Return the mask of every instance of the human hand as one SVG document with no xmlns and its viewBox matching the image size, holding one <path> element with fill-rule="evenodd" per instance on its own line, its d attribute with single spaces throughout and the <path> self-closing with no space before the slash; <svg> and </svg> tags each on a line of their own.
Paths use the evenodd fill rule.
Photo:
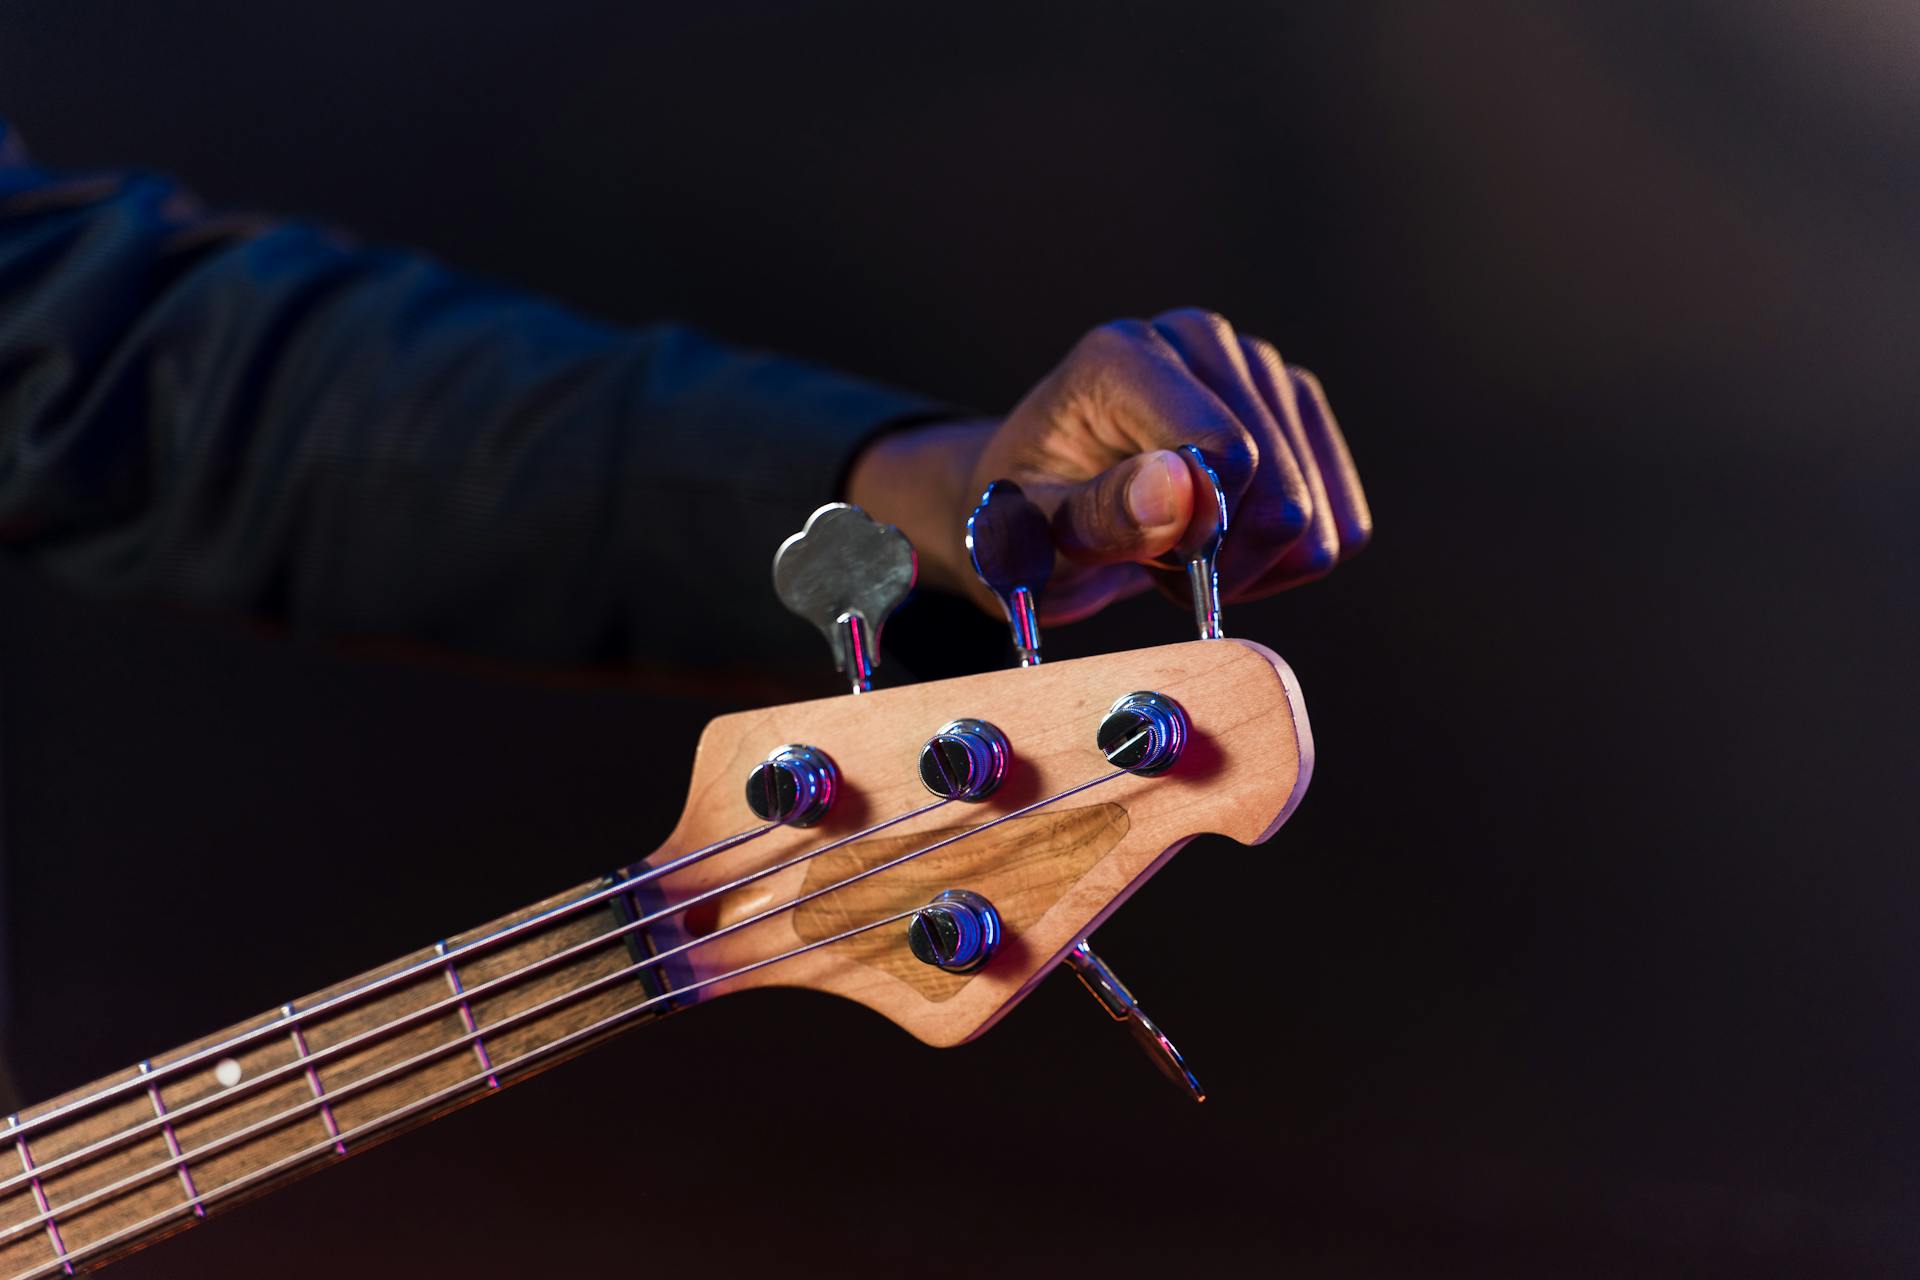
<svg viewBox="0 0 1920 1280">
<path fill-rule="evenodd" d="M 1232 526 L 1218 565 L 1223 594 L 1230 601 L 1256 598 L 1317 578 L 1366 545 L 1372 520 L 1356 469 L 1324 393 L 1310 372 L 1285 365 L 1270 343 L 1236 332 L 1224 317 L 1186 308 L 1147 320 L 1117 320 L 1091 331 L 1003 420 L 933 425 L 884 435 L 857 458 L 849 480 L 849 500 L 904 531 L 920 551 L 923 582 L 973 598 L 995 613 L 999 607 L 971 572 L 964 545 L 964 522 L 989 482 L 1014 479 L 1051 517 L 1057 567 L 1042 600 L 1042 622 L 1072 622 L 1153 582 L 1147 563 L 1179 545 L 1196 517 L 1194 476 L 1174 447 L 1195 443 L 1214 466 L 1228 500 Z M 1211 513 L 1202 509 L 1197 518 L 1210 528 Z"/>
</svg>

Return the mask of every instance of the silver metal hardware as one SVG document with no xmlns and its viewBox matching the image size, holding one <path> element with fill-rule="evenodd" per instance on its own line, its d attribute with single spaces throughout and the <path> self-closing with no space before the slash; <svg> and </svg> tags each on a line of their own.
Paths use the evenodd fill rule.
<svg viewBox="0 0 1920 1280">
<path fill-rule="evenodd" d="M 1050 578 L 1055 560 L 1048 519 L 1025 495 L 1017 483 L 1002 479 L 990 484 L 967 521 L 965 541 L 976 575 L 999 600 L 1006 612 L 1021 667 L 1036 665 L 1040 660 L 1040 636 L 1037 621 L 1038 598 Z"/>
<path fill-rule="evenodd" d="M 47 1237 L 61 1269 L 68 1274 L 73 1274 L 75 1269 L 69 1260 L 69 1254 L 53 1210 L 46 1194 L 26 1137 L 21 1134 L 15 1138 L 15 1150 L 28 1177 L 35 1206 L 45 1220 Z M 21 1127 L 17 1113 L 7 1115 L 7 1133 L 12 1134 Z"/>
<path fill-rule="evenodd" d="M 454 959 L 448 958 L 449 944 L 443 939 L 434 944 L 435 955 L 444 959 L 442 969 L 451 993 L 461 998 L 456 1007 L 465 1031 L 471 1038 L 476 1060 L 480 1067 L 488 1072 L 487 1083 L 490 1088 L 500 1088 L 499 1078 L 494 1074 L 491 1055 L 479 1030 L 469 1002 L 465 997 L 465 989 Z"/>
<path fill-rule="evenodd" d="M 993 724 L 965 717 L 947 723 L 923 746 L 919 759 L 919 777 L 929 792 L 942 798 L 972 802 L 983 800 L 1001 784 L 1012 761 L 1008 738 Z"/>
<path fill-rule="evenodd" d="M 1124 1022 L 1158 1068 L 1196 1102 L 1205 1101 L 1206 1092 L 1169 1038 L 1140 1007 L 1133 995 L 1112 970 L 1093 950 L 1088 939 L 1083 939 L 1067 951 L 1064 961 L 1113 1019 Z"/>
<path fill-rule="evenodd" d="M 815 747 L 792 743 L 777 749 L 750 771 L 745 788 L 747 805 L 765 822 L 800 827 L 812 826 L 827 814 L 838 793 L 838 772 L 831 758 Z"/>
<path fill-rule="evenodd" d="M 1040 643 L 1035 616 L 1038 592 L 1044 588 L 1053 568 L 1053 551 L 1047 519 L 1014 482 L 1002 480 L 990 485 L 968 521 L 966 542 L 976 574 L 1004 605 L 1022 667 L 1038 664 Z M 1098 737 L 1100 749 L 1114 765 L 1142 775 L 1160 774 L 1177 762 L 1189 735 L 1188 720 L 1178 704 L 1158 693 L 1138 691 L 1117 701 L 1102 722 Z M 1083 939 L 1068 952 L 1064 961 L 1113 1018 L 1125 1022 L 1164 1072 L 1198 1102 L 1206 1095 L 1172 1043 L 1147 1016 L 1120 981 Z M 1183 450 L 1211 481 L 1220 517 L 1212 536 L 1188 562 L 1189 581 L 1194 585 L 1196 616 L 1203 638 L 1219 638 L 1218 580 L 1213 563 L 1226 525 L 1226 508 L 1216 475 L 1192 445 Z M 938 964 L 936 930 L 946 929 L 941 938 L 957 933 L 960 924 L 934 921 L 932 909 L 916 915 L 910 927 L 909 943 L 922 962 Z M 942 739 L 938 737 L 922 752 L 922 780 L 938 794 L 944 794 L 927 771 Z"/>
<path fill-rule="evenodd" d="M 867 692 L 879 660 L 879 644 L 883 624 L 911 592 L 917 574 L 917 560 L 910 542 L 896 527 L 875 522 L 858 507 L 839 502 L 816 509 L 802 530 L 783 542 L 772 563 L 775 590 L 785 607 L 817 627 L 832 647 L 837 668 L 846 674 L 855 693 Z"/>
<path fill-rule="evenodd" d="M 325 1100 L 325 1091 L 314 1065 L 307 1064 L 303 1072 L 327 1133 L 334 1141 L 334 1152 L 343 1157 L 348 1154 L 347 1147 L 341 1136 L 341 1130 L 330 1103 Z M 295 1017 L 295 1004 L 287 1003 L 281 1006 L 282 1021 L 290 1026 L 290 1036 L 297 1060 L 304 1060 L 311 1055 L 304 1033 Z"/>
<path fill-rule="evenodd" d="M 944 890 L 925 908 L 915 913 L 908 922 L 908 944 L 919 961 L 952 973 L 969 973 L 986 964 L 998 947 L 1002 937 L 1002 923 L 996 910 L 983 896 L 967 890 Z"/>
<path fill-rule="evenodd" d="M 1195 539 L 1186 540 L 1168 556 L 1155 563 L 1162 568 L 1184 568 L 1192 594 L 1196 625 L 1200 639 L 1223 639 L 1217 559 L 1228 528 L 1227 501 L 1217 472 L 1196 445 L 1184 444 L 1176 450 L 1186 459 L 1198 482 L 1195 517 L 1197 522 L 1201 515 L 1200 504 L 1211 501 L 1216 516 L 1208 532 Z"/>
<path fill-rule="evenodd" d="M 155 1118 L 161 1121 L 161 1132 L 169 1154 L 177 1164 L 177 1176 L 187 1201 L 196 1217 L 205 1218 L 206 1211 L 188 1165 L 182 1157 L 182 1149 L 157 1083 L 147 1085 L 147 1094 L 154 1110 Z M 143 1060 L 136 1065 L 137 1075 L 144 1078 L 152 1073 L 151 1060 Z"/>
<path fill-rule="evenodd" d="M 1190 737 L 1190 726 L 1184 710 L 1172 699 L 1155 691 L 1130 692 L 1115 702 L 1099 726 L 1097 740 L 1100 751 L 1115 766 L 1145 777 L 1165 773 L 1178 761 Z"/>
</svg>

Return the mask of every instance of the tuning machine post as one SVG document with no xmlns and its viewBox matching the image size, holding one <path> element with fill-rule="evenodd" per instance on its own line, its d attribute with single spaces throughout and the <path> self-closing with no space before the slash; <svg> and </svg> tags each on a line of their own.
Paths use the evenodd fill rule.
<svg viewBox="0 0 1920 1280">
<path fill-rule="evenodd" d="M 1000 602 L 1008 618 L 1013 642 L 1022 667 L 1039 664 L 1041 642 L 1037 617 L 1040 597 L 1050 578 L 1055 560 L 1048 519 L 1014 481 L 1003 479 L 990 483 L 967 521 L 965 541 L 975 573 Z"/>
<path fill-rule="evenodd" d="M 1184 458 L 1195 480 L 1195 518 L 1181 544 L 1155 564 L 1161 569 L 1184 570 L 1192 596 L 1195 621 L 1199 639 L 1208 640 L 1224 638 L 1217 560 L 1228 529 L 1228 505 L 1217 471 L 1196 445 L 1184 443 L 1176 451 Z M 1214 517 L 1210 523 L 1199 525 L 1203 531 L 1196 536 L 1194 528 L 1208 513 Z"/>
<path fill-rule="evenodd" d="M 1097 745 L 1109 762 L 1138 776 L 1154 777 L 1176 765 L 1192 734 L 1185 710 L 1165 694 L 1141 690 L 1119 698 L 1102 719 L 1096 735 Z M 1113 1019 L 1124 1022 L 1158 1069 L 1197 1103 L 1205 1100 L 1206 1092 L 1166 1033 L 1144 1012 L 1130 990 L 1092 948 L 1090 936 L 1075 943 L 1062 960 Z"/>
<path fill-rule="evenodd" d="M 1040 663 L 1039 603 L 1054 566 L 1054 551 L 1047 517 L 1012 480 L 990 483 L 966 524 L 966 543 L 975 573 L 1003 605 L 1021 667 Z M 1177 705 L 1157 694 L 1137 692 L 1119 700 L 1102 722 L 1098 745 L 1111 762 L 1145 776 L 1162 771 L 1176 760 L 1185 740 L 1186 718 Z M 1206 1095 L 1173 1044 L 1140 1007 L 1125 985 L 1093 950 L 1088 939 L 1080 939 L 1063 960 L 1111 1017 L 1125 1022 L 1158 1068 L 1197 1102 Z M 1195 447 L 1188 445 L 1182 452 L 1210 478 L 1219 514 L 1218 524 L 1189 567 L 1189 578 L 1195 585 L 1195 609 L 1204 639 L 1218 635 L 1218 587 L 1213 562 L 1225 529 L 1225 502 L 1215 474 Z M 1210 596 L 1201 596 L 1202 583 L 1211 586 Z"/>
</svg>

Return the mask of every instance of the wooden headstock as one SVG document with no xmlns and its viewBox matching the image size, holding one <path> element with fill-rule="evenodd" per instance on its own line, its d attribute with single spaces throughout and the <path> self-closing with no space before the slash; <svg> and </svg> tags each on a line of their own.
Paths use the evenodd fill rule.
<svg viewBox="0 0 1920 1280">
<path fill-rule="evenodd" d="M 840 793 L 826 818 L 811 828 L 782 828 L 665 876 L 651 886 L 665 907 L 711 894 L 655 942 L 663 949 L 722 931 L 676 959 L 676 985 L 705 982 L 700 997 L 773 984 L 832 992 L 873 1008 L 931 1045 L 952 1045 L 977 1036 L 1022 998 L 1061 957 L 1194 835 L 1212 831 L 1252 845 L 1271 837 L 1296 805 L 1310 778 L 1313 751 L 1305 710 L 1292 672 L 1275 653 L 1256 643 L 1228 639 L 1164 646 L 740 713 L 713 720 L 699 742 L 686 810 L 654 865 L 752 827 L 742 788 L 753 767 L 779 746 L 804 743 L 826 752 L 838 766 Z M 1096 729 L 1116 698 L 1144 689 L 1164 693 L 1185 708 L 1192 737 L 1177 765 L 1161 776 L 1122 775 L 729 933 L 728 926 L 1114 772 L 1096 745 Z M 960 716 L 989 721 L 1009 739 L 1014 760 L 1003 784 L 981 803 L 950 802 L 922 816 L 721 894 L 714 889 L 929 803 L 916 768 L 921 747 L 943 724 Z M 967 889 L 991 900 L 1005 924 L 1005 941 L 983 969 L 959 975 L 920 963 L 908 948 L 906 923 L 891 924 L 729 979 L 718 976 L 920 906 L 945 889 Z"/>
</svg>

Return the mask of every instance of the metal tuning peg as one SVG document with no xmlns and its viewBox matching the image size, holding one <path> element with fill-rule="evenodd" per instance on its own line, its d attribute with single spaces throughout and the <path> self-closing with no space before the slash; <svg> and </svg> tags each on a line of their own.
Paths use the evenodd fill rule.
<svg viewBox="0 0 1920 1280">
<path fill-rule="evenodd" d="M 840 791 L 838 770 L 827 753 L 806 744 L 791 744 L 778 748 L 750 771 L 745 788 L 746 803 L 758 818 L 771 824 L 804 827 L 814 825 L 826 815 Z"/>
<path fill-rule="evenodd" d="M 802 530 L 783 542 L 773 561 L 774 589 L 787 608 L 819 629 L 832 647 L 837 667 L 847 676 L 855 693 L 868 691 L 878 662 L 882 625 L 909 594 L 915 582 L 918 561 L 911 543 L 895 526 L 878 524 L 857 506 L 838 502 L 816 509 Z"/>
<path fill-rule="evenodd" d="M 987 964 L 1002 942 L 1003 928 L 999 914 L 987 899 L 969 890 L 947 890 L 939 894 L 932 902 L 909 918 L 908 937 L 910 951 L 921 963 L 957 974 L 970 973 Z"/>
<path fill-rule="evenodd" d="M 994 725 L 977 719 L 963 718 L 946 723 L 922 748 L 918 765 L 920 779 L 929 792 L 948 801 L 978 802 L 990 796 L 1005 779 L 1012 757 L 1007 736 Z"/>
<path fill-rule="evenodd" d="M 966 543 L 976 575 L 997 596 L 1006 612 L 1020 663 L 1024 667 L 1039 664 L 1040 636 L 1037 621 L 1038 598 L 1053 571 L 1054 553 L 1047 516 L 1025 496 L 1018 483 L 1003 479 L 990 484 L 966 523 Z"/>
<path fill-rule="evenodd" d="M 1195 539 L 1191 537 L 1158 563 L 1158 568 L 1185 569 L 1192 593 L 1196 625 L 1201 639 L 1223 638 L 1217 559 L 1228 528 L 1228 508 L 1218 474 L 1196 445 L 1184 444 L 1176 450 L 1186 459 L 1198 482 L 1195 517 L 1196 524 L 1204 513 L 1200 508 L 1210 500 L 1217 514 L 1210 531 Z"/>
<path fill-rule="evenodd" d="M 1130 991 L 1089 945 L 1089 939 L 1082 939 L 1065 954 L 1064 962 L 1115 1020 L 1123 1022 L 1163 1074 L 1197 1103 L 1206 1100 L 1206 1091 L 1188 1067 L 1182 1055 L 1155 1022 L 1142 1010 Z"/>
<path fill-rule="evenodd" d="M 1003 604 L 1022 667 L 1039 664 L 1038 598 L 1051 575 L 1054 558 L 1049 522 L 1015 482 L 1000 479 L 989 486 L 967 522 L 966 542 L 976 574 Z M 1185 715 L 1176 704 L 1156 693 L 1135 693 L 1116 703 L 1101 726 L 1100 747 L 1112 763 L 1141 774 L 1161 773 L 1177 759 L 1187 737 Z M 1165 1074 L 1198 1103 L 1206 1093 L 1173 1044 L 1140 1007 L 1128 989 L 1083 939 L 1067 952 L 1064 962 L 1113 1019 L 1124 1022 Z M 1193 445 L 1182 450 L 1210 481 L 1220 514 L 1214 534 L 1188 564 L 1203 638 L 1218 638 L 1218 587 L 1213 565 L 1226 524 L 1226 505 L 1216 474 Z M 935 910 L 950 893 L 914 918 L 914 952 L 926 963 L 944 963 L 929 957 L 933 925 L 940 921 Z M 1211 587 L 1204 615 L 1200 587 L 1203 578 Z"/>
</svg>

